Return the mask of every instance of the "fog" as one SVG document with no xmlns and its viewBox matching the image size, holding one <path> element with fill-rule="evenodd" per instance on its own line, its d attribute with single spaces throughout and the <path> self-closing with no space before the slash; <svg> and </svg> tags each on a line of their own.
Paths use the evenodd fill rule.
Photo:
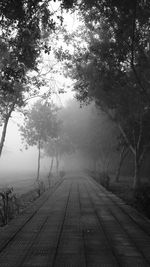
<svg viewBox="0 0 150 267">
<path fill-rule="evenodd" d="M 81 108 L 79 103 L 76 101 L 71 99 L 59 110 L 58 116 L 61 121 L 61 135 L 67 137 L 67 151 L 65 145 L 60 153 L 59 162 L 59 170 L 70 171 L 79 171 L 90 168 L 94 170 L 95 166 L 104 170 L 106 167 L 107 161 L 113 158 L 112 165 L 115 166 L 115 162 L 116 152 L 114 148 L 115 144 L 116 133 L 114 130 L 114 126 L 109 122 L 107 117 L 102 113 L 98 112 L 93 104 Z M 21 181 L 30 180 L 34 182 L 37 174 L 37 167 L 38 151 L 36 146 L 30 147 L 26 150 L 22 142 L 19 130 L 18 123 L 23 121 L 14 118 L 9 122 L 4 149 L 0 161 L 0 185 L 5 184 L 12 184 L 17 182 L 18 186 L 21 187 Z M 40 175 L 41 178 L 46 177 L 49 171 L 52 155 L 47 156 L 42 150 L 41 160 Z M 53 169 L 54 174 L 56 171 L 56 160 L 54 160 Z"/>
<path fill-rule="evenodd" d="M 10 121 L 7 131 L 6 139 L 3 152 L 0 161 L 0 183 L 13 180 L 18 180 L 27 178 L 31 178 L 35 176 L 35 172 L 37 168 L 37 150 L 34 146 L 34 148 L 30 148 L 27 150 L 23 149 L 23 145 L 21 141 L 21 137 L 19 131 L 19 129 L 17 125 L 14 121 Z"/>
</svg>

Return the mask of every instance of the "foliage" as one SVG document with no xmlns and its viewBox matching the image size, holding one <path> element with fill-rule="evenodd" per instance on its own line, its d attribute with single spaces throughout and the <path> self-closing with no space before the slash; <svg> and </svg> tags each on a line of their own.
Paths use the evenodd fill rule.
<svg viewBox="0 0 150 267">
<path fill-rule="evenodd" d="M 97 111 L 93 104 L 80 108 L 79 104 L 75 101 L 70 101 L 66 107 L 62 110 L 60 115 L 63 122 L 63 130 L 66 134 L 75 148 L 76 151 L 78 151 L 88 159 L 92 160 L 94 164 L 99 160 L 101 163 L 101 171 L 109 160 L 115 153 L 116 142 L 116 138 L 118 133 L 116 128 L 104 113 Z"/>
<path fill-rule="evenodd" d="M 140 188 L 136 189 L 136 191 L 134 193 L 134 204 L 136 207 L 150 218 L 150 185 L 146 184 L 143 184 Z"/>
<path fill-rule="evenodd" d="M 121 1 L 121 5 L 119 1 L 100 1 L 96 0 L 91 2 L 87 1 L 81 1 L 80 10 L 83 16 L 87 30 L 86 38 L 84 40 L 86 46 L 80 48 L 76 47 L 75 53 L 71 58 L 71 63 L 66 65 L 67 69 L 69 65 L 69 73 L 75 80 L 75 89 L 79 100 L 84 102 L 88 99 L 94 99 L 98 106 L 105 111 L 118 127 L 126 143 L 129 147 L 135 158 L 135 182 L 139 183 L 139 169 L 149 148 L 150 144 L 149 118 L 150 114 L 150 103 L 149 78 L 150 68 L 149 26 L 149 14 L 147 11 L 150 6 L 148 1 Z"/>
<path fill-rule="evenodd" d="M 24 125 L 20 127 L 22 137 L 26 142 L 28 146 L 38 145 L 39 140 L 41 141 L 41 145 L 45 142 L 49 140 L 50 138 L 54 138 L 57 137 L 57 133 L 59 128 L 58 123 L 56 116 L 57 109 L 56 108 L 53 104 L 49 104 L 45 102 L 45 103 L 40 100 L 38 100 L 28 112 L 26 115 Z"/>
<path fill-rule="evenodd" d="M 20 0 L 10 1 L 0 1 L 0 12 L 1 18 L 0 22 L 2 34 L 1 34 L 5 43 L 7 41 L 11 47 L 12 52 L 11 53 L 18 61 L 24 64 L 26 68 L 31 69 L 35 68 L 36 64 L 37 64 L 36 60 L 42 48 L 46 52 L 50 51 L 49 50 L 43 38 L 46 33 L 51 31 L 55 29 L 56 25 L 56 21 L 54 21 L 54 15 L 52 10 L 50 10 L 49 1 L 45 0 L 43 1 L 39 0 L 35 0 L 29 1 L 31 0 L 24 1 Z"/>
<path fill-rule="evenodd" d="M 36 145 L 38 149 L 38 161 L 37 176 L 36 183 L 37 181 L 38 192 L 39 196 L 43 189 L 43 185 L 39 179 L 40 171 L 41 150 L 43 147 L 44 143 L 49 142 L 47 141 L 57 137 L 59 129 L 59 123 L 57 119 L 56 114 L 57 111 L 56 106 L 47 102 L 43 102 L 40 100 L 33 105 L 31 109 L 27 112 L 24 125 L 20 127 L 22 138 L 26 143 L 27 147 Z"/>
<path fill-rule="evenodd" d="M 59 130 L 58 135 L 56 138 L 52 138 L 48 140 L 48 142 L 44 144 L 44 148 L 45 154 L 51 157 L 56 157 L 57 154 L 60 157 L 66 154 L 70 154 L 74 152 L 75 148 L 74 145 L 69 137 L 67 132 L 66 132 L 63 124 L 65 123 L 63 120 L 62 116 L 59 114 L 63 112 L 63 109 L 62 109 L 58 111 L 59 123 Z"/>
<path fill-rule="evenodd" d="M 26 104 L 25 97 L 26 92 L 31 92 L 31 87 L 27 86 L 29 81 L 28 71 L 33 70 L 37 70 L 38 58 L 42 51 L 47 54 L 49 54 L 51 49 L 47 43 L 48 34 L 56 28 L 56 21 L 54 21 L 54 12 L 50 8 L 49 1 L 37 0 L 28 1 L 18 0 L 10 1 L 8 0 L 4 1 L 0 0 L 0 5 L 0 105 L 0 122 L 3 127 L 0 145 L 0 155 L 1 155 L 5 140 L 8 123 L 13 111 L 25 105 Z M 61 20 L 61 15 L 59 19 L 56 15 L 57 21 Z"/>
<path fill-rule="evenodd" d="M 26 92 L 30 93 L 32 88 L 29 84 L 29 71 L 37 69 L 42 52 L 45 54 L 50 54 L 51 46 L 49 43 L 49 37 L 62 23 L 61 9 L 67 8 L 66 1 L 60 1 L 58 14 L 53 9 L 53 5 L 55 1 L 43 0 L 16 0 L 12 1 L 8 0 L 4 1 L 0 0 L 0 105 L 0 123 L 3 127 L 0 145 L 0 155 L 2 154 L 8 123 L 13 111 L 25 105 L 26 104 L 25 95 Z M 29 95 L 35 96 L 35 91 L 37 95 L 37 84 L 39 90 L 39 83 L 36 78 L 36 88 L 32 94 Z M 44 97 L 49 97 L 50 93 L 49 91 Z"/>
<path fill-rule="evenodd" d="M 57 141 L 56 142 L 56 148 L 57 152 L 60 157 L 66 154 L 72 154 L 74 151 L 74 146 L 71 141 L 69 137 L 68 136 L 64 134 L 65 135 L 60 135 Z"/>
<path fill-rule="evenodd" d="M 0 109 L 0 122 L 2 127 L 3 125 L 2 137 L 1 135 L 0 146 L 0 155 L 1 155 L 5 139 L 7 127 L 7 125 L 12 113 L 15 109 L 24 105 L 24 93 L 27 91 L 25 75 L 25 69 L 23 64 L 18 62 L 16 57 L 15 59 L 11 52 L 11 50 L 6 43 L 0 39 L 0 104 L 1 102 Z"/>
<path fill-rule="evenodd" d="M 9 220 L 13 218 L 15 214 L 19 212 L 19 209 L 16 196 L 13 191 L 13 188 L 4 188 L 0 190 L 0 218 L 2 225 L 6 225 L 7 224 Z"/>
</svg>

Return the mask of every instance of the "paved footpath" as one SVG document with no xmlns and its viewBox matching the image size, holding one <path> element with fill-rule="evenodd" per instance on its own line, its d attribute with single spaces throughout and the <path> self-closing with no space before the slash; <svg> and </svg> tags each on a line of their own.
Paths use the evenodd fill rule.
<svg viewBox="0 0 150 267">
<path fill-rule="evenodd" d="M 107 192 L 106 190 L 84 174 L 74 174 L 66 176 L 64 180 L 54 187 L 51 192 L 47 192 L 24 212 L 4 228 L 0 229 L 0 267 L 90 267 L 112 267 L 110 266 L 141 267 L 150 266 L 150 222 L 134 210 L 123 203 L 122 201 L 112 194 Z"/>
</svg>

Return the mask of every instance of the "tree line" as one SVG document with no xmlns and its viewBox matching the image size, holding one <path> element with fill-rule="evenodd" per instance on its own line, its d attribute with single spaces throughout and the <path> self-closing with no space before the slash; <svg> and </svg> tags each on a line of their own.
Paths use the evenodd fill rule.
<svg viewBox="0 0 150 267">
<path fill-rule="evenodd" d="M 109 1 L 105 0 L 83 1 L 66 1 L 60 1 L 60 9 L 77 9 L 83 24 L 77 32 L 71 35 L 64 35 L 65 42 L 72 42 L 74 49 L 74 53 L 67 55 L 58 50 L 56 54 L 60 61 L 65 59 L 66 67 L 66 73 L 75 80 L 74 88 L 77 93 L 76 98 L 82 102 L 87 102 L 94 100 L 98 108 L 104 111 L 119 129 L 119 143 L 122 149 L 122 154 L 129 150 L 133 155 L 135 172 L 134 179 L 134 187 L 139 187 L 141 180 L 140 170 L 149 152 L 150 142 L 150 93 L 149 89 L 150 77 L 150 43 L 149 36 L 150 24 L 149 15 L 150 5 L 149 1 L 137 0 Z M 42 51 L 49 54 L 51 50 L 47 41 L 51 33 L 58 27 L 53 13 L 49 6 L 52 1 L 44 1 L 36 0 L 28 1 L 16 0 L 14 1 L 0 1 L 0 25 L 1 29 L 0 38 L 0 99 L 1 105 L 0 112 L 1 124 L 3 124 L 3 129 L 0 147 L 0 155 L 2 152 L 9 118 L 16 107 L 22 107 L 25 103 L 25 97 L 24 93 L 30 92 L 29 82 L 30 78 L 27 74 L 32 70 L 36 70 L 38 65 L 38 57 Z M 63 20 L 62 16 L 57 17 L 61 25 Z"/>
<path fill-rule="evenodd" d="M 80 14 L 83 24 L 78 31 L 73 34 L 68 36 L 68 40 L 74 45 L 74 53 L 70 53 L 70 58 L 65 58 L 66 70 L 67 74 L 71 76 L 75 82 L 76 98 L 82 102 L 87 102 L 91 100 L 95 101 L 97 108 L 103 110 L 116 125 L 119 131 L 119 144 L 122 150 L 122 159 L 129 149 L 134 159 L 134 169 L 135 171 L 133 187 L 139 187 L 141 182 L 141 169 L 149 152 L 150 144 L 150 93 L 149 89 L 150 77 L 150 42 L 149 37 L 150 23 L 149 16 L 150 5 L 149 1 L 130 1 L 126 0 L 122 1 L 80 1 Z M 56 55 L 62 59 L 61 50 L 57 50 Z M 79 47 L 79 40 L 82 40 L 83 45 Z"/>
</svg>

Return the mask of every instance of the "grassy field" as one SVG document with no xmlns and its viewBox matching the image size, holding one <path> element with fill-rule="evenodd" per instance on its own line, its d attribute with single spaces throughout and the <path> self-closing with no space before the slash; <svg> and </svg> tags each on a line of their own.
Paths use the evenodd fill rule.
<svg viewBox="0 0 150 267">
<path fill-rule="evenodd" d="M 28 191 L 28 190 L 32 189 L 35 179 L 35 174 L 32 172 L 14 172 L 12 173 L 10 172 L 0 173 L 0 188 L 7 187 L 14 187 L 14 188 L 16 192 L 21 194 Z"/>
<path fill-rule="evenodd" d="M 1 173 L 0 176 L 0 188 L 13 187 L 15 192 L 15 193 L 20 195 L 32 190 L 36 187 L 36 174 L 37 173 L 29 171 L 31 172 L 16 172 L 11 173 L 9 172 Z M 40 176 L 40 179 L 44 181 L 46 187 L 48 187 L 47 173 L 42 172 Z M 52 185 L 56 182 L 57 178 L 56 180 L 55 173 L 52 178 Z"/>
<path fill-rule="evenodd" d="M 15 217 L 34 201 L 43 193 L 45 189 L 48 189 L 48 182 L 47 175 L 46 173 L 42 173 L 40 179 L 44 183 L 44 187 L 40 187 L 40 192 L 39 190 L 39 186 L 37 182 L 36 181 L 36 177 L 34 173 L 30 172 L 25 172 L 27 173 L 6 173 L 1 176 L 0 183 L 0 192 L 2 193 L 0 196 L 0 226 L 3 226 L 8 223 L 11 219 Z M 51 178 L 51 182 L 50 185 L 51 187 L 61 178 L 56 178 L 54 174 Z M 8 188 L 12 188 L 13 186 L 13 190 L 8 196 L 8 200 L 5 193 L 7 192 Z M 4 205 L 4 200 L 2 195 L 6 196 L 5 197 L 5 203 Z M 6 213 L 7 210 L 7 215 Z"/>
</svg>

